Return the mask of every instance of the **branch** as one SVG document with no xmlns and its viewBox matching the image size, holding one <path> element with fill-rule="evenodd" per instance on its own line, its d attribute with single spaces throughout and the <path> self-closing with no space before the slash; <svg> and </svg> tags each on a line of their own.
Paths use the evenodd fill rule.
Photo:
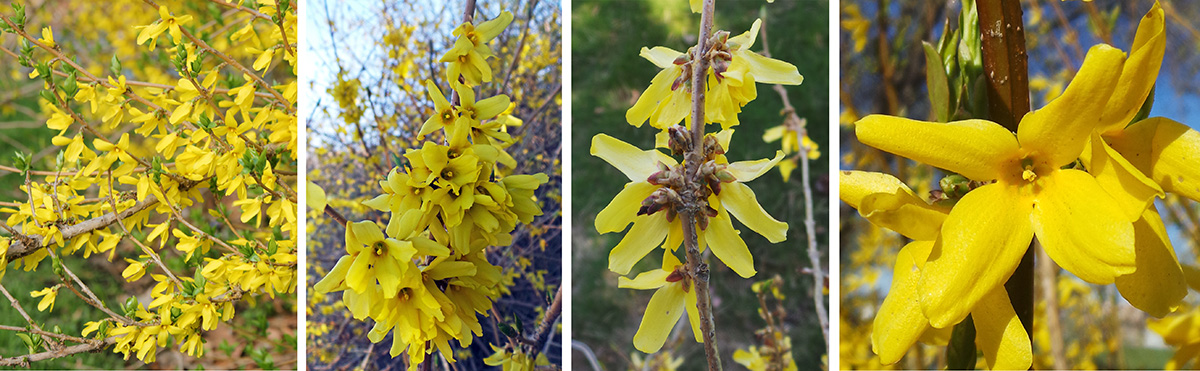
<svg viewBox="0 0 1200 371">
<path fill-rule="evenodd" d="M 795 130 L 797 143 L 801 145 L 796 161 L 801 163 L 801 180 L 804 198 L 805 214 L 804 222 L 807 240 L 807 251 L 810 262 L 814 280 L 813 289 L 813 299 L 819 322 L 826 343 L 828 344 L 829 321 L 824 299 L 825 281 L 825 273 L 821 265 L 821 255 L 816 240 L 815 223 L 812 190 L 810 183 L 810 167 L 808 155 L 809 148 L 803 144 L 803 138 L 807 135 L 806 122 L 799 117 L 791 103 L 786 90 L 781 84 L 776 84 L 772 87 L 780 96 L 784 107 L 785 119 L 785 126 Z M 762 55 L 771 58 L 767 36 L 767 27 L 763 26 L 760 30 L 763 48 Z"/>
<path fill-rule="evenodd" d="M 709 371 L 720 371 L 722 367 L 715 337 L 715 328 L 709 288 L 709 268 L 700 255 L 696 223 L 696 213 L 700 212 L 699 187 L 703 186 L 699 174 L 700 163 L 704 157 L 705 113 L 705 95 L 709 61 L 705 56 L 712 28 L 715 0 L 704 0 L 699 35 L 695 51 L 692 81 L 692 106 L 691 123 L 692 145 L 691 151 L 685 155 L 686 190 L 683 195 L 685 206 L 680 214 L 682 218 L 684 240 L 687 256 L 687 269 L 691 276 L 697 296 L 697 306 Z"/>
<path fill-rule="evenodd" d="M 101 342 L 82 344 L 67 347 L 55 350 L 32 354 L 0 359 L 0 366 L 19 366 L 28 367 L 30 362 L 40 361 L 44 360 L 64 357 L 70 355 L 87 352 L 95 351 L 116 343 L 115 338 L 108 338 Z"/>
<path fill-rule="evenodd" d="M 561 314 L 563 293 L 562 286 L 559 286 L 553 302 L 546 312 L 546 314 L 538 327 L 534 339 L 534 346 L 528 358 L 536 360 L 539 352 L 544 348 L 552 336 L 554 325 Z"/>
<path fill-rule="evenodd" d="M 155 198 L 148 198 L 116 214 L 109 213 L 60 229 L 63 241 L 67 241 L 85 233 L 89 233 L 95 230 L 106 227 L 139 212 L 156 205 L 159 201 Z M 29 255 L 46 246 L 42 236 L 28 236 L 34 242 L 31 246 L 18 239 L 13 240 L 18 241 L 10 246 L 6 254 L 7 261 L 12 261 Z"/>
</svg>

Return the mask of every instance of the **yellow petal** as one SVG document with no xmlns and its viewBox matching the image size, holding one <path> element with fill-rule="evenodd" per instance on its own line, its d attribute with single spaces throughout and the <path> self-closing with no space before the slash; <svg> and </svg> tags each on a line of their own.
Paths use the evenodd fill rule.
<svg viewBox="0 0 1200 371">
<path fill-rule="evenodd" d="M 1102 110 L 1097 107 L 1103 107 L 1114 90 L 1124 64 L 1124 52 L 1104 44 L 1098 44 L 1090 49 L 1081 68 L 1062 95 L 1052 101 L 1042 108 L 1026 114 L 1022 119 L 1019 126 L 1017 136 L 1022 148 L 1030 150 L 1055 167 L 1065 165 L 1073 161 L 1080 155 L 1090 134 L 1096 128 Z"/>
<path fill-rule="evenodd" d="M 756 274 L 752 257 L 743 239 L 739 236 L 739 232 L 733 228 L 729 214 L 721 211 L 718 216 L 710 219 L 708 227 L 701 234 L 707 246 L 712 249 L 714 255 L 743 278 L 749 278 Z"/>
<path fill-rule="evenodd" d="M 628 274 L 631 268 L 664 240 L 667 234 L 667 228 L 668 224 L 665 213 L 659 213 L 652 215 L 638 216 L 633 225 L 618 245 L 610 251 L 608 269 L 622 275 Z"/>
<path fill-rule="evenodd" d="M 635 127 L 639 127 L 649 119 L 659 107 L 659 102 L 673 95 L 671 88 L 673 82 L 681 73 L 681 68 L 666 68 L 658 73 L 652 80 L 651 84 L 638 98 L 634 105 L 626 111 L 626 116 L 627 122 Z"/>
<path fill-rule="evenodd" d="M 796 66 L 786 62 L 762 56 L 752 52 L 746 51 L 737 54 L 743 61 L 749 65 L 749 73 L 756 82 L 771 84 L 800 85 L 803 81 L 803 77 L 798 72 Z"/>
<path fill-rule="evenodd" d="M 311 210 L 315 210 L 322 214 L 327 202 L 325 192 L 321 187 L 310 181 L 306 183 L 306 204 Z"/>
<path fill-rule="evenodd" d="M 476 107 L 477 120 L 484 120 L 491 119 L 505 110 L 511 102 L 507 95 L 497 95 L 477 102 Z"/>
<path fill-rule="evenodd" d="M 975 180 L 985 181 L 999 178 L 1001 174 L 1000 162 L 1011 157 L 1019 150 L 1017 140 L 1010 132 L 998 124 L 983 120 L 968 120 L 944 123 L 918 121 L 894 116 L 870 115 L 855 123 L 855 129 L 858 139 L 864 144 L 920 162 L 957 173 Z"/>
<path fill-rule="evenodd" d="M 998 286 L 982 298 L 971 313 L 976 331 L 976 343 L 983 354 L 989 369 L 998 370 L 1028 370 L 1032 363 L 1032 351 L 1029 337 L 1013 308 L 1009 297 L 1003 286 Z"/>
<path fill-rule="evenodd" d="M 687 291 L 685 294 L 685 308 L 687 312 L 690 325 L 695 341 L 699 343 L 703 343 L 703 336 L 699 325 L 700 323 L 698 309 L 697 297 L 695 291 Z M 683 282 L 672 283 L 673 286 L 682 286 Z"/>
<path fill-rule="evenodd" d="M 640 51 L 639 55 L 645 59 L 653 63 L 660 68 L 667 69 L 675 66 L 674 61 L 684 53 L 682 53 L 666 47 L 658 46 L 652 48 L 643 47 Z"/>
<path fill-rule="evenodd" d="M 608 205 L 597 214 L 595 224 L 597 231 L 601 233 L 618 232 L 624 230 L 628 224 L 634 221 L 641 206 L 641 202 L 652 194 L 659 187 L 646 182 L 629 182 L 613 199 Z"/>
<path fill-rule="evenodd" d="M 475 27 L 475 31 L 479 34 L 481 40 L 490 40 L 495 38 L 505 28 L 512 22 L 514 15 L 508 11 L 503 11 L 500 15 L 493 19 L 484 22 Z"/>
<path fill-rule="evenodd" d="M 891 286 L 875 318 L 871 338 L 873 348 L 883 364 L 893 364 L 900 360 L 929 327 L 929 322 L 920 309 L 920 299 L 919 288 L 921 276 L 918 263 L 923 264 L 934 244 L 932 240 L 928 241 L 914 241 L 902 248 L 896 257 Z"/>
<path fill-rule="evenodd" d="M 1156 2 L 1150 11 L 1141 19 L 1129 57 L 1125 64 L 1117 86 L 1105 107 L 1102 117 L 1103 121 L 1097 132 L 1106 133 L 1121 130 L 1138 112 L 1156 81 L 1164 55 L 1166 42 L 1164 12 L 1160 5 Z"/>
<path fill-rule="evenodd" d="M 1176 194 L 1200 202 L 1200 168 L 1197 164 L 1200 158 L 1200 133 L 1184 125 L 1166 118 L 1151 118 L 1133 124 L 1117 135 L 1106 136 L 1113 148 L 1120 153 L 1133 165 L 1160 185 L 1164 191 Z"/>
<path fill-rule="evenodd" d="M 1034 209 L 1030 219 L 1038 239 L 1048 254 L 1056 263 L 1085 281 L 1096 284 L 1111 284 L 1117 276 L 1131 273 L 1135 270 L 1134 233 L 1132 224 L 1124 218 L 1118 205 L 1099 185 L 1090 175 L 1080 170 L 1059 170 L 1046 177 L 1041 190 L 1036 196 Z"/>
<path fill-rule="evenodd" d="M 599 134 L 593 137 L 591 149 L 591 154 L 604 160 L 625 174 L 631 181 L 638 182 L 646 181 L 650 175 L 658 171 L 657 163 L 662 162 L 670 167 L 677 163 L 668 156 L 656 150 L 649 150 L 643 151 L 634 146 L 605 134 Z"/>
<path fill-rule="evenodd" d="M 680 285 L 668 285 L 656 291 L 648 303 L 641 322 L 633 340 L 636 349 L 646 353 L 654 353 L 661 349 L 667 337 L 681 316 L 684 311 L 685 295 Z"/>
<path fill-rule="evenodd" d="M 932 326 L 942 328 L 961 322 L 985 294 L 1002 285 L 1014 271 L 1028 247 L 1033 235 L 1029 220 L 1032 202 L 1021 195 L 1016 187 L 995 183 L 972 190 L 953 207 L 942 228 L 942 242 L 934 247 L 922 273 L 922 307 Z"/>
<path fill-rule="evenodd" d="M 841 171 L 839 195 L 843 201 L 859 211 L 862 216 L 878 226 L 889 229 L 916 240 L 935 240 L 950 209 L 929 204 L 915 195 L 907 185 L 889 174 L 857 171 Z"/>
<path fill-rule="evenodd" d="M 782 151 L 776 151 L 775 157 L 771 159 L 764 159 L 749 161 L 741 161 L 732 163 L 728 165 L 727 170 L 730 171 L 739 182 L 747 182 L 753 180 L 767 172 L 783 159 L 784 155 Z"/>
<path fill-rule="evenodd" d="M 1133 223 L 1136 240 L 1135 246 L 1137 270 L 1130 274 L 1117 277 L 1115 283 L 1122 296 L 1135 307 L 1153 316 L 1160 318 L 1175 310 L 1187 293 L 1187 283 L 1160 217 L 1155 208 L 1152 206 L 1143 213 L 1142 218 Z"/>
<path fill-rule="evenodd" d="M 721 205 L 743 224 L 766 238 L 772 243 L 777 243 L 786 239 L 788 225 L 775 219 L 766 212 L 758 202 L 752 189 L 740 182 L 733 182 L 722 186 L 722 193 L 718 196 L 721 201 Z"/>
<path fill-rule="evenodd" d="M 1120 154 L 1103 141 L 1099 135 L 1094 133 L 1085 150 L 1085 156 L 1080 156 L 1088 172 L 1092 174 L 1103 189 L 1109 193 L 1119 205 L 1126 220 L 1132 221 L 1140 218 L 1142 214 L 1153 202 L 1156 197 L 1162 198 L 1166 195 L 1159 186 L 1131 164 Z"/>
<path fill-rule="evenodd" d="M 656 269 L 637 275 L 633 280 L 626 277 L 619 277 L 618 282 L 618 288 L 624 288 L 644 290 L 651 289 L 657 289 L 667 284 L 666 278 L 673 272 L 659 269 Z"/>
</svg>

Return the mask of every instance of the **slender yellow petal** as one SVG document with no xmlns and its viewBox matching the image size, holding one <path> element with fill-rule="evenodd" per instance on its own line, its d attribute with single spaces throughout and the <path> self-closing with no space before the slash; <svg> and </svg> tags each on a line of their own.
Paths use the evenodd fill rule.
<svg viewBox="0 0 1200 371">
<path fill-rule="evenodd" d="M 1096 284 L 1111 284 L 1117 276 L 1131 273 L 1135 270 L 1134 231 L 1132 224 L 1123 217 L 1119 206 L 1099 185 L 1094 178 L 1082 171 L 1067 169 L 1045 176 L 1041 191 L 1036 197 L 1034 210 L 1030 218 L 1039 241 L 1044 247 L 1047 253 L 1056 263 L 1085 281 Z"/>
<path fill-rule="evenodd" d="M 628 123 L 638 128 L 649 119 L 659 107 L 659 102 L 668 96 L 673 95 L 671 89 L 673 82 L 681 73 L 681 68 L 668 68 L 661 71 L 652 79 L 651 84 L 638 98 L 634 105 L 626 111 L 626 118 Z"/>
<path fill-rule="evenodd" d="M 728 165 L 727 170 L 730 171 L 739 182 L 747 182 L 755 179 L 767 172 L 783 159 L 784 155 L 782 151 L 777 151 L 775 157 L 771 159 L 764 159 L 749 161 L 741 161 L 732 163 Z"/>
<path fill-rule="evenodd" d="M 1160 318 L 1175 310 L 1187 293 L 1187 283 L 1160 216 L 1152 205 L 1144 213 L 1141 218 L 1133 223 L 1136 240 L 1135 246 L 1137 270 L 1130 274 L 1117 277 L 1115 283 L 1122 296 L 1135 307 L 1153 316 Z"/>
<path fill-rule="evenodd" d="M 315 210 L 319 213 L 323 213 L 327 201 L 325 192 L 321 187 L 310 181 L 306 183 L 306 204 L 311 210 Z"/>
<path fill-rule="evenodd" d="M 1062 95 L 1052 101 L 1042 108 L 1026 114 L 1021 120 L 1017 134 L 1021 147 L 1029 150 L 1056 168 L 1074 161 L 1080 155 L 1089 136 L 1098 123 L 1102 109 L 1114 90 L 1124 64 L 1124 52 L 1104 44 L 1098 44 L 1090 49 L 1081 68 Z"/>
<path fill-rule="evenodd" d="M 841 171 L 839 193 L 842 200 L 859 211 L 861 215 L 875 225 L 895 231 L 907 237 L 917 240 L 932 240 L 936 239 L 946 216 L 949 212 L 948 208 L 931 205 L 915 195 L 904 183 L 889 174 L 857 171 Z"/>
<path fill-rule="evenodd" d="M 1200 201 L 1200 159 L 1200 133 L 1184 125 L 1166 118 L 1150 118 L 1131 125 L 1119 134 L 1106 136 L 1113 148 L 1120 153 L 1132 164 L 1159 184 L 1164 191 L 1177 194 L 1195 201 Z"/>
<path fill-rule="evenodd" d="M 944 123 L 918 121 L 894 116 L 870 115 L 856 122 L 855 129 L 858 139 L 867 145 L 920 162 L 957 173 L 975 180 L 985 181 L 999 178 L 1002 172 L 1001 163 L 1015 155 L 1019 147 L 1016 139 L 1008 130 L 993 122 L 982 120 L 968 120 Z M 921 138 L 921 140 L 905 140 L 905 138 Z"/>
<path fill-rule="evenodd" d="M 717 217 L 711 218 L 707 229 L 701 234 L 709 248 L 711 248 L 715 256 L 743 278 L 749 278 L 756 274 L 752 257 L 743 239 L 739 236 L 739 232 L 733 228 L 729 214 L 725 212 L 720 212 Z"/>
<path fill-rule="evenodd" d="M 475 27 L 475 31 L 479 34 L 481 40 L 492 40 L 497 36 L 512 22 L 514 15 L 508 11 L 504 11 L 496 18 L 483 22 Z"/>
<path fill-rule="evenodd" d="M 699 343 L 703 343 L 703 336 L 700 327 L 700 320 L 699 318 L 697 298 L 695 291 L 689 289 L 685 294 L 685 308 L 687 311 L 689 322 L 695 341 Z M 676 286 L 681 286 L 683 283 L 675 283 Z"/>
<path fill-rule="evenodd" d="M 758 202 L 753 191 L 743 183 L 733 182 L 722 186 L 722 193 L 718 196 L 721 201 L 721 205 L 742 223 L 754 231 L 764 236 L 772 243 L 777 243 L 786 239 L 788 225 L 775 219 L 766 212 Z"/>
<path fill-rule="evenodd" d="M 930 328 L 929 322 L 920 309 L 920 285 L 921 273 L 918 267 L 918 261 L 923 265 L 935 242 L 931 241 L 914 241 L 902 248 L 896 257 L 891 286 L 875 318 L 871 338 L 873 348 L 883 364 L 893 364 L 901 359 L 926 330 Z"/>
<path fill-rule="evenodd" d="M 661 46 L 657 46 L 653 48 L 649 48 L 643 47 L 640 51 L 639 55 L 649 61 L 653 63 L 660 68 L 667 69 L 675 66 L 674 61 L 684 53 L 682 53 L 666 47 Z"/>
<path fill-rule="evenodd" d="M 642 201 L 648 197 L 660 187 L 646 182 L 629 182 L 612 200 L 608 205 L 596 215 L 595 226 L 599 233 L 619 232 L 625 229 L 627 225 L 635 220 Z"/>
<path fill-rule="evenodd" d="M 786 62 L 762 56 L 752 52 L 747 51 L 736 54 L 743 59 L 743 61 L 749 65 L 749 73 L 756 82 L 772 84 L 800 85 L 803 81 L 803 77 L 798 72 L 796 66 Z"/>
<path fill-rule="evenodd" d="M 998 286 L 982 298 L 972 312 L 972 316 L 976 330 L 976 343 L 984 355 L 985 361 L 989 369 L 998 370 L 1028 370 L 1032 363 L 1032 351 L 1029 337 L 1013 308 L 1009 297 L 1003 286 Z"/>
<path fill-rule="evenodd" d="M 1103 141 L 1099 135 L 1094 133 L 1084 153 L 1081 157 L 1088 172 L 1092 174 L 1103 189 L 1109 193 L 1119 205 L 1126 220 L 1132 221 L 1139 219 L 1147 207 L 1151 205 L 1156 197 L 1163 198 L 1165 194 L 1158 184 L 1145 175 L 1131 164 L 1120 154 Z"/>
<path fill-rule="evenodd" d="M 685 294 L 679 285 L 668 285 L 656 291 L 649 301 L 638 329 L 633 339 L 635 348 L 646 353 L 654 353 L 661 349 L 667 337 L 684 312 L 685 300 Z"/>
<path fill-rule="evenodd" d="M 644 272 L 637 275 L 633 280 L 623 276 L 618 278 L 618 288 L 624 288 L 644 290 L 651 289 L 657 289 L 667 284 L 666 278 L 673 272 L 659 269 Z"/>
<path fill-rule="evenodd" d="M 633 225 L 618 245 L 610 251 L 608 268 L 613 272 L 623 275 L 628 274 L 632 267 L 665 239 L 668 225 L 664 212 L 652 215 L 638 216 Z"/>
<path fill-rule="evenodd" d="M 1164 55 L 1166 41 L 1164 11 L 1156 1 L 1153 8 L 1141 19 L 1129 57 L 1125 64 L 1117 86 L 1105 107 L 1102 117 L 1103 122 L 1097 130 L 1101 133 L 1107 133 L 1121 130 L 1137 113 L 1154 85 L 1159 72 Z"/>
<path fill-rule="evenodd" d="M 625 174 L 631 181 L 638 182 L 646 181 L 650 175 L 658 171 L 657 163 L 662 162 L 670 167 L 677 163 L 668 156 L 656 150 L 649 150 L 643 151 L 634 146 L 605 134 L 599 134 L 593 137 L 591 149 L 591 154 L 604 160 Z"/>
<path fill-rule="evenodd" d="M 996 287 L 1001 287 L 1015 269 L 1028 247 L 1033 235 L 1029 220 L 1033 202 L 1021 194 L 1017 187 L 996 183 L 977 188 L 962 198 L 951 211 L 942 228 L 942 243 L 935 246 L 922 272 L 922 307 L 932 326 L 942 328 L 961 322 L 983 296 Z"/>
<path fill-rule="evenodd" d="M 507 95 L 497 95 L 477 102 L 475 108 L 476 110 L 477 120 L 483 120 L 490 119 L 505 111 L 511 102 Z"/>
</svg>

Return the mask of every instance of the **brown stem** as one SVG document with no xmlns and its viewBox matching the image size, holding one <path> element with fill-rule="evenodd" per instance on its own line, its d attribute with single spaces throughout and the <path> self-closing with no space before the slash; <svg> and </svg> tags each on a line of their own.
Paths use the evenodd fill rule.
<svg viewBox="0 0 1200 371">
<path fill-rule="evenodd" d="M 537 329 L 534 340 L 535 344 L 528 357 L 536 360 L 539 353 L 545 346 L 551 337 L 553 327 L 561 313 L 562 305 L 562 298 L 563 294 L 562 287 L 560 285 L 554 298 L 553 302 L 547 310 L 546 314 Z"/>
<path fill-rule="evenodd" d="M 803 138 L 807 135 L 806 126 L 806 121 L 800 119 L 791 103 L 786 90 L 781 84 L 775 84 L 772 89 L 780 95 L 784 107 L 783 111 L 786 115 L 785 120 L 785 125 L 795 131 L 797 143 L 802 145 L 795 159 L 801 163 L 801 180 L 804 197 L 805 215 L 804 223 L 806 232 L 807 251 L 810 261 L 814 279 L 813 290 L 813 300 L 825 341 L 828 345 L 828 315 L 824 300 L 825 280 L 825 273 L 821 265 L 821 255 L 817 245 L 816 238 L 812 190 L 810 182 L 810 167 L 808 155 L 809 148 L 803 144 Z M 763 48 L 762 55 L 770 58 L 770 54 L 767 33 L 767 27 L 762 26 L 760 32 Z"/>
<path fill-rule="evenodd" d="M 0 366 L 16 366 L 29 367 L 29 362 L 33 362 L 64 357 L 69 355 L 99 350 L 110 345 L 115 344 L 115 338 L 110 338 L 100 342 L 81 344 L 33 354 L 0 359 Z"/>
<path fill-rule="evenodd" d="M 1044 261 L 1038 268 L 1041 288 L 1040 292 L 1045 306 L 1045 313 L 1044 317 L 1046 329 L 1049 334 L 1051 357 L 1053 361 L 1054 369 L 1064 370 L 1069 369 L 1064 351 L 1063 333 L 1056 287 L 1059 266 L 1050 260 L 1044 249 L 1037 248 L 1037 259 Z"/>
<path fill-rule="evenodd" d="M 982 36 L 983 76 L 987 80 L 988 118 L 1015 132 L 1021 119 L 1030 109 L 1028 84 L 1028 66 L 1021 4 L 1014 0 L 982 0 L 977 3 L 980 32 Z M 1005 285 L 1014 308 L 1031 340 L 1033 332 L 1034 296 L 1034 250 L 1032 241 L 1020 263 Z"/>
<path fill-rule="evenodd" d="M 722 367 L 716 342 L 715 329 L 709 286 L 709 270 L 700 253 L 696 225 L 696 215 L 700 210 L 702 200 L 698 198 L 703 183 L 699 175 L 699 166 L 703 158 L 703 140 L 705 133 L 705 106 L 706 80 L 709 62 L 705 55 L 712 29 L 715 0 L 704 0 L 698 40 L 694 53 L 695 61 L 692 78 L 692 106 L 691 123 L 692 147 L 690 152 L 685 155 L 686 190 L 682 196 L 685 206 L 680 214 L 682 218 L 683 231 L 687 257 L 687 270 L 691 276 L 697 296 L 697 307 L 709 371 L 720 371 Z"/>
<path fill-rule="evenodd" d="M 348 222 L 346 218 L 330 206 L 331 205 L 326 205 L 324 212 L 344 227 L 346 226 Z"/>
</svg>

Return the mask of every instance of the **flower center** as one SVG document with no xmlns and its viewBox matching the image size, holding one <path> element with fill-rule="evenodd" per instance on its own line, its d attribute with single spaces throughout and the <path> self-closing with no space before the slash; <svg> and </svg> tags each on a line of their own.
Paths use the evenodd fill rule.
<svg viewBox="0 0 1200 371">
<path fill-rule="evenodd" d="M 381 241 L 374 243 L 373 246 L 373 251 L 376 257 L 380 257 L 384 255 L 386 248 L 385 244 Z"/>
</svg>

